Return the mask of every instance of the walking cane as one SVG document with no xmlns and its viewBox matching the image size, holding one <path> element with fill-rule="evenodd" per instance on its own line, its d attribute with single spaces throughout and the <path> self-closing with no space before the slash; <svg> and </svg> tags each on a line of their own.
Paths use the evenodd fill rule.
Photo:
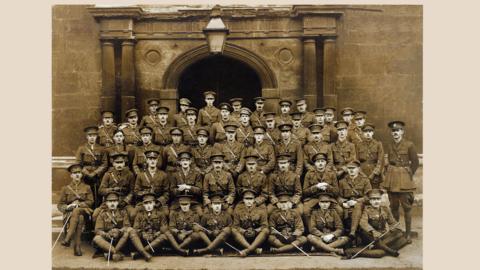
<svg viewBox="0 0 480 270">
<path fill-rule="evenodd" d="M 155 251 L 148 240 L 146 239 L 144 240 L 146 240 L 148 245 L 152 251 L 154 254 L 155 252 Z"/>
<path fill-rule="evenodd" d="M 67 217 L 66 221 L 63 226 L 59 234 L 52 247 L 52 252 L 53 250 L 56 245 L 56 244 L 61 236 L 66 226 L 67 225 L 72 214 L 72 212 L 70 212 Z"/>
<path fill-rule="evenodd" d="M 107 266 L 109 266 L 110 258 L 111 250 L 113 242 L 113 237 L 111 237 L 111 239 L 108 253 L 107 260 Z"/>
<path fill-rule="evenodd" d="M 226 241 L 224 241 L 225 244 L 233 249 L 239 253 L 241 253 L 241 251 L 232 245 L 230 244 Z M 211 231 L 199 224 L 194 222 L 193 224 L 194 224 L 200 227 L 200 228 L 204 230 L 208 233 L 212 233 Z"/>
<path fill-rule="evenodd" d="M 311 256 L 302 249 L 292 242 L 293 243 L 289 243 L 291 244 L 297 249 L 302 252 L 302 253 L 308 257 L 309 257 Z M 286 241 L 287 237 L 283 235 L 283 234 L 273 227 L 271 227 L 272 229 L 273 230 L 278 234 L 282 236 Z"/>
<path fill-rule="evenodd" d="M 398 221 L 396 224 L 395 224 L 390 228 L 379 236 L 379 238 L 375 239 L 370 243 L 359 251 L 352 256 L 352 257 L 346 259 L 353 259 L 359 255 L 362 252 L 371 246 L 377 241 L 379 240 L 389 232 L 400 224 Z"/>
</svg>

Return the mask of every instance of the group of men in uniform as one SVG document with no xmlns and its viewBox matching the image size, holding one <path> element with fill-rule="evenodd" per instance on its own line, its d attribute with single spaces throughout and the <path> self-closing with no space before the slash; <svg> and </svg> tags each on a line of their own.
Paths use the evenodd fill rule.
<svg viewBox="0 0 480 270">
<path fill-rule="evenodd" d="M 411 211 L 415 186 L 412 178 L 418 166 L 418 158 L 413 143 L 404 139 L 405 123 L 401 121 L 389 122 L 393 139 L 385 152 L 381 142 L 374 138 L 375 126 L 366 122 L 366 112 L 345 108 L 340 112 L 341 120 L 334 121 L 336 111 L 333 107 L 316 108 L 310 113 L 304 99 L 295 100 L 296 110 L 292 110 L 293 101 L 285 99 L 279 101 L 280 114 L 263 111 L 265 99 L 261 97 L 255 98 L 255 112 L 242 106 L 240 97 L 214 107 L 215 93 L 207 90 L 204 94 L 206 106 L 197 111 L 185 97 L 180 99 L 179 112 L 169 119 L 169 107 L 161 107 L 158 99 L 147 100 L 149 113 L 140 120 L 136 108 L 125 112 L 125 122 L 117 126 L 114 122 L 114 112 L 102 111 L 102 125 L 85 127 L 86 142 L 77 149 L 76 163 L 69 167 L 71 182 L 62 189 L 58 208 L 63 212 L 66 232 L 61 245 L 68 246 L 74 241 L 74 255 L 81 256 L 81 234 L 90 225 L 94 232 L 93 244 L 98 250 L 102 250 L 107 260 L 119 261 L 123 258 L 126 245 L 130 243 L 135 251 L 130 254 L 134 258 L 141 256 L 148 261 L 167 246 L 177 253 L 184 256 L 214 253 L 223 254 L 223 247 L 231 248 L 243 257 L 253 254 L 261 254 L 267 246 L 272 253 L 297 251 L 304 253 L 315 250 L 351 258 L 355 251 L 370 243 L 369 247 L 354 255 L 376 257 L 387 255 L 398 256 L 398 249 L 411 241 Z M 400 206 L 404 209 L 405 232 L 398 228 Z M 385 191 L 388 196 L 389 208 L 381 200 Z"/>
</svg>

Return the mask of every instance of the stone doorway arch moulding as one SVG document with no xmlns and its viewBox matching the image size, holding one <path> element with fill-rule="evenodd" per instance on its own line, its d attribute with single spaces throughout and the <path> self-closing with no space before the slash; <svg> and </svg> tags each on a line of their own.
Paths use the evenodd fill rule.
<svg viewBox="0 0 480 270">
<path fill-rule="evenodd" d="M 259 76 L 262 87 L 262 96 L 267 99 L 265 103 L 266 110 L 270 110 L 274 109 L 279 99 L 278 83 L 274 73 L 265 61 L 258 55 L 242 47 L 226 42 L 223 55 L 240 61 L 246 64 L 254 70 Z M 161 103 L 172 108 L 176 108 L 176 102 L 178 98 L 178 87 L 180 77 L 187 67 L 196 62 L 209 56 L 210 56 L 208 45 L 202 45 L 186 52 L 177 57 L 168 67 L 162 79 L 162 88 L 160 91 L 160 95 Z"/>
</svg>

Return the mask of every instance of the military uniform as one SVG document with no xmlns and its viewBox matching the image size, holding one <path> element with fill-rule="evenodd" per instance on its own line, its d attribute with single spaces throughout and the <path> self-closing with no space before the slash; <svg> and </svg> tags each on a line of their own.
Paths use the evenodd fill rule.
<svg viewBox="0 0 480 270">
<path fill-rule="evenodd" d="M 177 170 L 178 165 L 177 163 L 178 153 L 185 152 L 190 152 L 190 147 L 183 144 L 176 144 L 172 143 L 164 148 L 163 151 L 163 159 L 166 164 L 166 170 L 167 174 L 171 174 Z M 172 134 L 178 131 L 179 130 L 172 129 L 171 134 Z M 182 134 L 181 131 L 180 134 Z"/>
<path fill-rule="evenodd" d="M 132 205 L 134 192 L 135 178 L 132 172 L 126 167 L 125 167 L 120 171 L 113 169 L 108 172 L 103 176 L 99 189 L 99 195 L 104 197 L 108 194 L 112 192 L 117 192 L 119 196 L 120 203 L 119 204 L 119 208 L 124 208 L 127 210 L 132 222 L 135 215 L 134 209 Z M 93 215 L 94 219 L 95 220 L 100 212 L 106 209 L 105 202 L 101 206 L 96 209 Z"/>
<path fill-rule="evenodd" d="M 381 142 L 376 140 L 372 138 L 373 139 L 365 139 L 356 146 L 357 155 L 358 159 L 361 163 L 362 172 L 366 174 L 369 178 L 373 188 L 379 188 L 380 183 L 382 180 L 382 176 L 384 164 L 384 152 L 383 147 Z M 373 125 L 369 124 L 364 126 L 363 130 L 373 130 Z"/>
<path fill-rule="evenodd" d="M 156 151 L 160 153 L 162 153 L 162 147 L 158 145 L 152 144 L 154 143 L 150 143 L 147 145 L 136 146 L 133 162 L 133 170 L 136 176 L 140 174 L 144 171 L 147 166 L 145 153 L 149 151 Z M 157 166 L 159 169 L 162 168 L 163 160 L 161 156 L 160 155 Z"/>
<path fill-rule="evenodd" d="M 273 146 L 264 140 L 259 144 L 255 143 L 249 147 L 244 150 L 244 156 L 250 155 L 254 155 L 258 156 L 257 163 L 257 169 L 267 175 L 275 169 L 276 159 L 275 151 Z M 243 171 L 244 165 L 244 159 L 242 158 L 241 167 Z"/>
<path fill-rule="evenodd" d="M 191 204 L 192 209 L 198 213 L 202 212 L 201 208 L 203 183 L 202 184 L 203 177 L 201 173 L 191 168 L 187 171 L 184 171 L 181 167 L 171 176 L 170 191 L 175 199 L 171 204 L 171 209 L 178 209 L 179 206 L 177 198 L 182 195 L 192 195 Z M 179 186 L 184 184 L 192 187 L 190 189 L 186 189 L 182 191 L 179 190 Z M 180 154 L 180 156 L 187 155 L 191 159 L 191 154 L 185 152 Z"/>
<path fill-rule="evenodd" d="M 252 145 L 254 141 L 253 134 L 253 130 L 251 126 L 250 125 L 246 126 L 240 125 L 237 130 L 236 133 L 236 140 L 241 143 L 247 146 L 248 146 Z"/>
<path fill-rule="evenodd" d="M 159 123 L 151 127 L 153 131 L 153 142 L 158 145 L 165 146 L 171 143 L 172 141 L 170 134 L 171 127 L 168 123 L 161 123 L 159 120 Z M 158 109 L 157 114 L 168 114 L 168 108 L 164 107 L 162 107 Z"/>
<path fill-rule="evenodd" d="M 202 254 L 211 251 L 219 246 L 224 243 L 231 233 L 231 226 L 233 222 L 231 215 L 225 211 L 220 210 L 220 213 L 215 213 L 212 208 L 210 211 L 206 211 L 202 216 L 200 220 L 200 226 L 198 226 L 202 229 L 198 232 L 200 237 L 205 243 L 207 247 L 194 251 L 194 254 Z M 224 202 L 220 195 L 212 198 L 212 203 L 220 204 Z"/>
<path fill-rule="evenodd" d="M 127 162 L 126 166 L 127 166 L 133 170 L 133 161 L 135 154 L 136 147 L 132 145 L 118 144 L 114 144 L 104 149 L 106 153 L 107 158 L 106 159 L 108 162 L 108 169 L 111 169 L 113 165 L 111 161 L 112 156 L 116 154 L 117 153 L 122 152 L 127 153 Z"/>
<path fill-rule="evenodd" d="M 325 168 L 323 172 L 315 168 L 311 169 L 306 174 L 303 185 L 304 207 L 304 213 L 306 217 L 309 217 L 312 210 L 318 203 L 318 196 L 322 193 L 328 192 L 337 198 L 339 190 L 338 183 L 335 172 L 329 169 L 330 168 Z M 326 159 L 326 155 L 321 153 L 313 157 L 315 158 Z M 319 183 L 327 183 L 325 189 L 321 189 L 316 185 Z M 305 221 L 308 222 L 308 219 Z"/>
<path fill-rule="evenodd" d="M 281 125 L 286 124 L 292 124 L 292 119 L 290 114 L 283 114 L 281 113 L 275 117 L 275 121 L 277 128 Z"/>
<path fill-rule="evenodd" d="M 112 124 L 112 125 L 108 127 L 104 125 L 101 125 L 100 124 L 98 134 L 99 132 L 99 144 L 103 146 L 108 147 L 114 144 L 113 137 L 113 135 L 117 127 L 115 124 Z"/>
<path fill-rule="evenodd" d="M 141 245 L 138 245 L 137 250 L 146 252 L 147 250 L 153 253 L 155 252 L 155 249 L 163 243 L 167 241 L 167 237 L 165 234 L 168 229 L 168 216 L 158 209 L 154 208 L 150 211 L 148 211 L 143 207 L 136 215 L 134 223 L 133 228 L 141 241 Z M 152 194 L 145 194 L 143 200 L 143 204 L 155 200 L 155 196 Z"/>
<path fill-rule="evenodd" d="M 179 111 L 178 113 L 173 116 L 173 126 L 181 128 L 186 125 L 187 125 L 186 113 L 185 112 Z M 189 106 L 191 105 L 191 101 L 189 99 L 185 98 L 181 98 L 179 101 L 180 106 Z"/>
<path fill-rule="evenodd" d="M 332 167 L 334 163 L 333 160 L 333 153 L 331 147 L 331 145 L 325 143 L 324 141 L 320 142 L 311 141 L 303 146 L 304 154 L 304 160 L 305 168 L 308 170 L 313 169 L 314 165 L 312 161 L 313 156 L 319 153 L 323 153 L 327 155 L 327 166 Z"/>
<path fill-rule="evenodd" d="M 210 126 L 214 123 L 219 121 L 220 117 L 220 110 L 217 108 L 213 106 L 205 106 L 199 110 L 198 116 L 198 120 L 197 122 L 199 126 Z"/>
<path fill-rule="evenodd" d="M 77 257 L 83 255 L 80 248 L 81 240 L 81 235 L 85 223 L 85 219 L 94 211 L 90 207 L 93 207 L 94 200 L 90 186 L 80 181 L 76 181 L 72 180 L 72 182 L 61 189 L 60 198 L 58 204 L 58 210 L 63 213 L 64 224 L 67 220 L 69 221 L 65 238 L 62 242 L 62 245 L 69 246 L 71 238 L 75 236 L 75 244 L 74 253 Z M 82 166 L 79 164 L 73 164 L 68 167 L 68 171 L 71 173 L 80 172 L 81 174 Z M 71 203 L 76 204 L 76 207 L 68 209 L 68 207 Z"/>
<path fill-rule="evenodd" d="M 347 140 L 342 141 L 341 142 L 339 138 L 335 143 L 332 144 L 332 150 L 334 165 L 337 171 L 337 178 L 341 178 L 345 173 L 344 168 L 346 164 L 357 159 L 355 145 Z M 344 121 L 340 121 L 335 124 L 336 130 L 345 129 L 349 128 Z"/>
<path fill-rule="evenodd" d="M 166 235 L 170 242 L 173 248 L 179 253 L 183 255 L 187 255 L 188 253 L 185 249 L 193 242 L 199 239 L 198 233 L 199 229 L 198 225 L 197 225 L 200 221 L 200 216 L 194 211 L 190 210 L 185 212 L 180 209 L 170 212 L 169 221 L 169 230 Z M 183 203 L 183 199 L 181 199 L 180 203 Z"/>
<path fill-rule="evenodd" d="M 272 229 L 270 231 L 270 235 L 268 239 L 269 244 L 274 247 L 273 251 L 277 253 L 286 252 L 292 250 L 296 248 L 295 246 L 300 247 L 304 245 L 307 241 L 307 237 L 303 236 L 304 230 L 304 226 L 302 218 L 298 212 L 292 209 L 284 210 L 278 209 L 271 214 L 269 218 L 269 225 Z M 284 199 L 281 198 L 280 201 L 284 200 L 288 201 L 288 197 Z"/>
<path fill-rule="evenodd" d="M 140 129 L 139 126 L 134 126 L 128 125 L 121 130 L 124 132 L 125 138 L 125 144 L 130 145 L 136 145 L 134 146 L 140 145 L 142 141 L 141 138 L 139 130 Z"/>
<path fill-rule="evenodd" d="M 293 122 L 291 133 L 292 131 L 292 135 L 291 135 L 294 140 L 298 140 L 302 146 L 306 143 L 307 143 L 310 135 L 310 133 L 309 129 L 301 124 L 302 118 L 302 113 L 298 112 L 295 112 L 290 114 L 292 118 L 292 124 Z M 295 123 L 298 123 L 298 126 L 295 126 Z"/>
<path fill-rule="evenodd" d="M 170 185 L 169 180 L 167 175 L 164 171 L 157 169 L 153 174 L 148 168 L 137 175 L 135 183 L 134 192 L 137 199 L 137 207 L 141 206 L 140 205 L 140 200 L 145 194 L 154 193 L 155 197 L 158 202 L 158 207 L 161 207 L 164 212 L 168 215 L 168 205 L 170 194 Z"/>
<path fill-rule="evenodd" d="M 264 117 L 265 112 L 264 111 L 260 111 L 254 110 L 256 111 L 253 111 L 250 117 L 252 125 L 257 126 L 265 126 L 265 115 Z"/>
<path fill-rule="evenodd" d="M 208 140 L 207 142 L 204 146 L 198 145 L 192 147 L 192 155 L 194 159 L 194 163 L 196 167 L 200 169 L 200 171 L 204 174 L 210 171 L 211 167 L 210 158 L 214 150 L 215 150 L 213 146 L 209 145 L 208 144 Z M 204 129 L 206 128 L 202 128 L 197 131 L 197 135 L 200 136 L 204 136 L 208 138 L 209 135 L 208 130 Z"/>
<path fill-rule="evenodd" d="M 398 220 L 400 216 L 399 211 L 400 204 L 402 207 L 405 215 L 406 231 L 407 238 L 410 240 L 411 220 L 411 210 L 414 200 L 414 196 L 415 184 L 413 180 L 413 177 L 419 165 L 419 159 L 414 144 L 402 137 L 398 143 L 394 141 L 387 147 L 388 165 L 385 175 L 384 182 L 380 185 L 387 190 L 390 202 L 390 206 L 394 217 Z M 388 126 L 394 131 L 397 129 L 404 129 L 405 123 L 401 121 L 391 121 Z"/>
<path fill-rule="evenodd" d="M 79 147 L 76 152 L 76 162 L 82 165 L 85 183 L 89 184 L 93 192 L 94 198 L 94 205 L 97 206 L 100 204 L 100 200 L 98 197 L 98 187 L 100 180 L 104 173 L 107 169 L 108 164 L 106 155 L 104 147 L 98 144 L 89 144 L 88 142 Z M 88 127 L 84 129 L 86 134 L 98 134 L 98 127 Z"/>
<path fill-rule="evenodd" d="M 375 245 L 376 248 L 383 250 L 388 254 L 396 257 L 399 255 L 398 250 L 401 246 L 397 244 L 406 244 L 406 239 L 404 239 L 403 234 L 400 230 L 396 228 L 397 222 L 388 207 L 380 205 L 377 208 L 372 205 L 366 205 L 361 216 L 360 225 L 363 238 L 368 242 L 376 240 Z M 370 200 L 373 199 L 380 200 L 383 193 L 383 191 L 376 189 L 371 189 L 367 195 Z"/>
<path fill-rule="evenodd" d="M 231 115 L 229 119 L 230 120 L 225 121 L 221 119 L 217 122 L 212 124 L 210 135 L 210 141 L 213 143 L 222 143 L 226 141 L 225 128 L 226 125 L 234 124 L 238 124 L 237 123 L 231 120 Z"/>
<path fill-rule="evenodd" d="M 330 201 L 331 203 L 330 207 L 326 209 L 319 208 L 313 211 L 311 216 L 309 219 L 309 225 L 310 233 L 307 238 L 310 243 L 316 248 L 321 251 L 334 252 L 338 254 L 343 254 L 343 250 L 337 249 L 345 244 L 350 240 L 346 237 L 342 236 L 343 230 L 343 224 L 339 215 L 332 204 L 335 204 L 335 200 L 327 194 L 323 194 L 318 197 L 317 201 L 323 202 Z M 333 235 L 332 239 L 323 239 L 328 235 Z"/>
<path fill-rule="evenodd" d="M 270 197 L 270 201 L 272 205 L 269 205 L 269 213 L 271 213 L 273 209 L 273 205 L 275 205 L 278 201 L 277 195 L 282 193 L 286 193 L 292 195 L 291 200 L 294 206 L 301 216 L 303 213 L 303 204 L 301 203 L 302 193 L 302 189 L 300 181 L 300 175 L 290 171 L 283 172 L 278 170 L 279 171 L 272 172 L 269 177 L 270 191 L 269 190 Z M 279 162 L 283 162 L 280 159 Z"/>
<path fill-rule="evenodd" d="M 152 98 L 147 100 L 147 105 L 151 107 L 154 106 L 155 106 L 155 111 L 152 112 L 150 107 L 149 115 L 145 115 L 143 116 L 139 126 L 142 128 L 143 127 L 149 127 L 153 129 L 153 127 L 159 124 L 159 121 L 157 117 L 156 116 L 156 111 L 158 106 L 160 102 L 160 100 L 156 98 Z"/>
<path fill-rule="evenodd" d="M 228 197 L 231 197 L 231 203 L 227 203 L 230 208 L 235 198 L 235 185 L 232 176 L 228 171 L 222 170 L 219 173 L 213 170 L 204 176 L 203 189 L 204 204 L 205 206 L 205 199 L 209 199 L 210 196 L 216 193 L 221 193 L 225 201 L 227 201 Z"/>
<path fill-rule="evenodd" d="M 105 252 L 109 252 L 113 260 L 117 261 L 123 258 L 120 252 L 127 242 L 130 236 L 132 230 L 130 221 L 126 209 L 118 209 L 112 210 L 108 209 L 100 213 L 95 224 L 95 236 L 93 239 L 94 243 Z M 116 193 L 109 193 L 106 198 L 106 200 L 119 200 L 118 196 L 114 195 Z"/>
<path fill-rule="evenodd" d="M 354 235 L 357 229 L 359 220 L 362 212 L 365 199 L 364 197 L 368 191 L 372 189 L 369 179 L 362 173 L 360 172 L 354 179 L 349 175 L 339 181 L 339 196 L 338 201 L 340 205 L 344 208 L 344 217 L 349 230 L 351 235 Z M 342 204 L 350 200 L 356 201 L 356 203 L 353 207 L 351 206 L 347 208 Z M 349 167 L 353 166 L 360 167 L 360 162 L 355 160 L 351 162 L 347 165 Z"/>
<path fill-rule="evenodd" d="M 244 144 L 241 143 L 237 141 L 231 142 L 226 141 L 222 143 L 215 143 L 214 147 L 223 153 L 225 157 L 224 162 L 225 160 L 224 168 L 228 171 L 233 174 L 238 172 L 241 171 L 241 165 L 239 165 L 241 158 L 243 152 L 245 148 Z"/>
<path fill-rule="evenodd" d="M 290 163 L 292 172 L 293 170 L 299 175 L 301 175 L 303 171 L 304 159 L 303 161 L 304 155 L 301 143 L 299 141 L 295 140 L 291 137 L 288 142 L 282 139 L 276 144 L 275 149 L 277 154 L 288 154 L 290 158 Z M 279 126 L 279 130 L 291 130 L 292 126 L 289 124 Z"/>
<path fill-rule="evenodd" d="M 257 171 L 258 172 L 250 173 L 249 171 L 245 171 L 239 175 L 236 185 L 237 191 L 240 196 L 246 190 L 252 190 L 259 195 L 255 198 L 257 206 L 261 206 L 265 207 L 269 196 L 268 184 L 268 180 L 266 175 L 262 173 Z M 238 203 L 242 203 L 241 201 Z"/>
<path fill-rule="evenodd" d="M 241 253 L 241 256 L 245 256 L 254 250 L 264 242 L 268 236 L 269 231 L 268 224 L 267 213 L 264 208 L 258 207 L 254 205 L 248 208 L 245 204 L 241 204 L 235 208 L 233 215 L 233 220 L 232 233 L 236 241 L 244 248 Z M 252 191 L 244 191 L 243 197 L 249 196 L 253 199 L 255 195 Z"/>
</svg>

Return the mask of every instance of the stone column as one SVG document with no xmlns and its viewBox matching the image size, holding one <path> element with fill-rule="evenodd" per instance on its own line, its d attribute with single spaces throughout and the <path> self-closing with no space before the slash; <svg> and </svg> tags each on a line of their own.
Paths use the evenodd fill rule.
<svg viewBox="0 0 480 270">
<path fill-rule="evenodd" d="M 336 57 L 336 51 L 335 36 L 327 36 L 324 40 L 324 54 L 323 77 L 323 84 L 324 106 L 330 106 L 337 107 L 337 97 L 335 87 L 335 79 Z"/>
<path fill-rule="evenodd" d="M 124 40 L 121 45 L 121 112 L 122 118 L 126 110 L 136 107 L 135 100 L 135 82 L 134 59 L 134 42 L 131 40 Z"/>
<path fill-rule="evenodd" d="M 311 110 L 317 107 L 317 83 L 316 60 L 316 42 L 315 38 L 309 37 L 304 39 L 303 44 L 303 63 L 304 61 L 303 70 L 303 79 L 304 97 L 307 103 L 308 109 Z"/>
<path fill-rule="evenodd" d="M 101 110 L 110 110 L 115 112 L 115 67 L 114 48 L 114 43 L 108 40 L 104 40 L 101 42 L 102 50 L 102 81 L 101 106 Z"/>
</svg>

